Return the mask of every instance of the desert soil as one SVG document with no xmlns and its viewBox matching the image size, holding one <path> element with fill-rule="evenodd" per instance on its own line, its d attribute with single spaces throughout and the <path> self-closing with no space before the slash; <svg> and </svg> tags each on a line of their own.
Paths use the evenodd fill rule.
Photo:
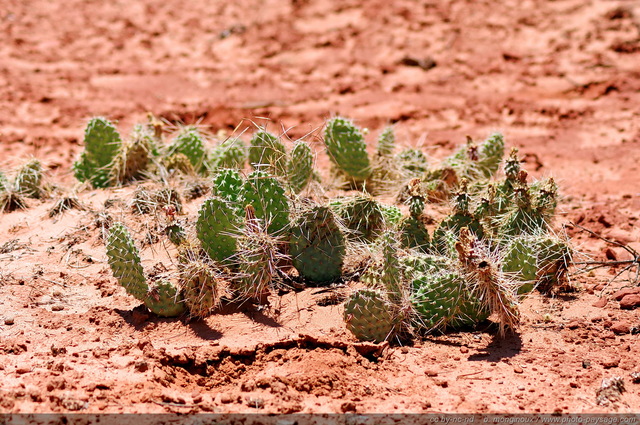
<svg viewBox="0 0 640 425">
<path fill-rule="evenodd" d="M 496 129 L 504 132 L 508 146 L 518 146 L 533 177 L 555 176 L 564 197 L 555 228 L 566 228 L 583 258 L 632 260 L 621 247 L 589 235 L 570 223 L 578 223 L 613 241 L 640 250 L 640 4 L 622 0 L 387 1 L 383 0 L 243 0 L 235 2 L 154 0 L 97 2 L 36 0 L 3 0 L 0 15 L 0 168 L 8 170 L 32 154 L 45 162 L 49 181 L 68 189 L 76 184 L 69 167 L 81 149 L 83 129 L 89 117 L 102 115 L 116 121 L 124 134 L 150 112 L 171 122 L 198 123 L 213 133 L 241 131 L 258 123 L 294 139 L 304 136 L 317 143 L 324 119 L 341 113 L 375 133 L 394 122 L 400 142 L 442 159 L 469 136 L 480 140 Z M 134 188 L 82 192 L 78 195 L 88 209 L 50 218 L 48 212 L 55 200 L 29 201 L 29 209 L 0 215 L 0 412 L 639 412 L 640 384 L 631 377 L 640 370 L 639 310 L 621 308 L 614 295 L 621 288 L 634 285 L 625 273 L 610 283 L 621 267 L 571 275 L 575 291 L 547 297 L 535 293 L 521 304 L 522 323 L 516 334 L 500 340 L 492 327 L 425 338 L 407 346 L 360 344 L 344 328 L 341 305 L 319 305 L 327 294 L 313 288 L 274 297 L 268 311 L 223 311 L 197 323 L 150 317 L 114 280 L 106 263 L 100 218 L 104 213 L 119 217 Z M 627 389 L 617 400 L 596 399 L 603 379 L 619 376 Z M 142 253 L 148 268 L 161 261 L 162 254 L 147 247 Z M 191 218 L 201 199 L 186 205 Z M 327 163 L 322 150 L 318 149 L 318 163 Z"/>
</svg>

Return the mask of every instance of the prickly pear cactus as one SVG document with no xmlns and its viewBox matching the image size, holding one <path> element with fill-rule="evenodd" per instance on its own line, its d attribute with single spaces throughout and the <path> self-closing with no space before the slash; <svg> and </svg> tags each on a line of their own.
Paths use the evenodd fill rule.
<svg viewBox="0 0 640 425">
<path fill-rule="evenodd" d="M 329 207 L 325 206 L 317 206 L 301 214 L 292 226 L 290 240 L 290 253 L 294 266 L 303 278 L 315 283 L 325 283 L 334 281 L 341 277 L 346 249 L 345 239 Z"/>
<path fill-rule="evenodd" d="M 465 281 L 459 274 L 453 271 L 445 272 L 438 273 L 417 273 L 412 280 L 413 293 L 411 295 L 411 302 L 417 315 L 415 321 L 418 329 L 425 331 L 440 330 L 453 325 L 460 316 L 460 305 L 466 300 Z"/>
<path fill-rule="evenodd" d="M 414 248 L 424 253 L 431 251 L 431 239 L 427 229 L 421 218 L 412 216 L 408 216 L 403 218 L 397 227 L 400 237 L 401 245 L 406 248 Z"/>
<path fill-rule="evenodd" d="M 231 169 L 243 169 L 247 158 L 247 151 L 243 141 L 238 138 L 229 138 L 221 143 L 213 150 L 211 164 L 214 169 L 222 168 Z"/>
<path fill-rule="evenodd" d="M 213 180 L 213 184 L 212 191 L 213 195 L 217 196 L 232 203 L 239 203 L 241 199 L 244 182 L 238 170 L 232 169 L 223 169 L 217 172 Z"/>
<path fill-rule="evenodd" d="M 90 120 L 85 130 L 84 142 L 85 148 L 80 157 L 73 165 L 75 177 L 82 182 L 89 181 L 94 188 L 101 188 L 108 187 L 111 183 L 111 171 L 110 167 L 120 148 L 122 143 L 119 133 L 110 121 L 105 118 L 99 117 Z"/>
<path fill-rule="evenodd" d="M 188 126 L 180 131 L 168 148 L 167 157 L 177 154 L 181 154 L 185 156 L 193 168 L 198 174 L 206 171 L 207 155 L 205 148 L 204 140 L 197 128 Z"/>
<path fill-rule="evenodd" d="M 25 196 L 33 198 L 40 198 L 43 194 L 44 191 L 42 185 L 42 166 L 39 160 L 33 158 L 26 163 L 19 169 L 15 178 L 14 187 L 16 192 Z"/>
<path fill-rule="evenodd" d="M 109 264 L 114 276 L 129 294 L 140 300 L 144 300 L 148 292 L 148 286 L 139 255 L 138 251 L 128 231 L 124 225 L 120 223 L 113 223 L 109 229 L 107 240 L 106 249 Z"/>
<path fill-rule="evenodd" d="M 380 205 L 385 222 L 390 226 L 395 226 L 401 221 L 402 217 L 402 211 L 397 207 L 393 205 L 388 205 L 380 204 Z"/>
<path fill-rule="evenodd" d="M 197 237 L 201 242 L 203 250 L 208 254 L 210 258 L 224 264 L 228 264 L 233 261 L 233 257 L 237 251 L 237 240 L 238 236 L 242 231 L 242 218 L 238 216 L 237 207 L 225 200 L 220 198 L 215 197 L 205 201 L 202 205 L 199 211 L 196 223 L 196 229 Z"/>
<path fill-rule="evenodd" d="M 428 161 L 423 152 L 416 149 L 406 149 L 397 154 L 397 160 L 402 170 L 402 173 L 405 178 L 418 178 L 423 177 L 428 170 Z"/>
<path fill-rule="evenodd" d="M 454 195 L 453 204 L 453 213 L 443 219 L 436 229 L 433 236 L 434 245 L 434 249 L 441 254 L 448 252 L 449 245 L 447 232 L 452 232 L 456 237 L 462 228 L 468 228 L 479 238 L 484 237 L 484 229 L 481 222 L 471 213 L 470 208 L 471 198 L 467 190 L 465 181 L 463 181 L 459 192 Z"/>
<path fill-rule="evenodd" d="M 479 157 L 477 167 L 483 178 L 491 178 L 498 170 L 504 155 L 505 144 L 503 135 L 500 133 L 494 133 L 481 144 L 478 151 Z"/>
<path fill-rule="evenodd" d="M 187 175 L 195 175 L 196 171 L 188 157 L 182 153 L 177 152 L 168 155 L 162 158 L 161 161 L 162 166 L 169 172 L 175 172 Z"/>
<path fill-rule="evenodd" d="M 341 117 L 337 117 L 328 121 L 325 129 L 324 140 L 328 156 L 338 169 L 355 182 L 362 182 L 370 176 L 371 172 L 371 166 L 366 149 L 366 145 L 361 130 L 354 125 L 351 121 Z"/>
<path fill-rule="evenodd" d="M 393 126 L 388 126 L 381 132 L 378 138 L 377 152 L 378 156 L 382 156 L 383 157 L 392 155 L 395 149 L 395 134 Z"/>
<path fill-rule="evenodd" d="M 138 126 L 134 130 L 131 140 L 123 142 L 120 148 L 110 167 L 110 186 L 124 183 L 141 178 L 147 170 L 154 150 L 156 146 L 152 135 L 146 127 Z"/>
<path fill-rule="evenodd" d="M 270 291 L 280 279 L 278 269 L 281 262 L 287 259 L 280 251 L 278 246 L 281 241 L 270 234 L 267 230 L 265 222 L 257 217 L 255 209 L 249 204 L 245 210 L 245 231 L 239 240 L 238 249 L 238 263 L 239 277 L 237 281 L 236 288 L 239 293 L 239 299 L 244 299 L 263 304 L 267 303 L 267 297 Z"/>
<path fill-rule="evenodd" d="M 379 203 L 372 197 L 361 195 L 351 197 L 347 197 L 335 199 L 331 201 L 330 206 L 337 217 L 339 217 L 347 228 L 353 232 L 350 236 L 358 240 L 363 240 L 369 242 L 373 241 L 385 228 L 386 224 L 383 209 Z"/>
<path fill-rule="evenodd" d="M 264 129 L 260 129 L 251 139 L 249 151 L 249 161 L 253 168 L 257 170 L 263 170 L 277 176 L 285 176 L 287 168 L 287 155 L 285 147 L 278 137 L 268 132 Z"/>
<path fill-rule="evenodd" d="M 5 175 L 1 170 L 0 172 L 0 192 L 3 192 L 7 190 L 9 185 L 9 183 Z"/>
<path fill-rule="evenodd" d="M 144 303 L 147 308 L 159 316 L 172 317 L 182 314 L 186 309 L 176 288 L 168 281 L 153 282 L 149 286 L 143 271 L 138 251 L 126 227 L 120 223 L 113 223 L 109 230 L 106 246 L 108 261 L 114 276 L 128 293 Z"/>
<path fill-rule="evenodd" d="M 311 180 L 313 176 L 313 154 L 309 145 L 305 142 L 303 140 L 296 142 L 290 154 L 290 157 L 287 164 L 287 177 L 289 185 L 293 193 L 300 193 L 307 185 Z"/>
<path fill-rule="evenodd" d="M 149 286 L 149 290 L 145 299 L 143 300 L 146 307 L 151 311 L 161 317 L 176 317 L 186 312 L 186 306 L 179 289 L 167 280 L 161 280 L 157 282 L 152 282 Z"/>
<path fill-rule="evenodd" d="M 394 335 L 394 329 L 396 325 L 393 314 L 393 306 L 386 298 L 382 291 L 374 289 L 360 289 L 352 294 L 346 302 L 344 306 L 344 318 L 347 329 L 353 333 L 359 340 L 379 343 L 391 339 Z"/>
<path fill-rule="evenodd" d="M 207 316 L 216 308 L 220 305 L 223 297 L 228 295 L 229 282 L 223 278 L 211 265 L 198 260 L 188 262 L 180 269 L 180 290 L 183 295 L 185 304 L 189 312 L 189 317 L 199 318 L 203 318 Z"/>
<path fill-rule="evenodd" d="M 255 210 L 256 217 L 264 221 L 267 225 L 268 232 L 273 235 L 280 235 L 289 226 L 289 210 L 288 199 L 285 194 L 285 190 L 276 178 L 269 176 L 265 171 L 255 171 L 248 175 L 243 187 L 241 201 L 243 206 L 252 205 Z"/>
</svg>

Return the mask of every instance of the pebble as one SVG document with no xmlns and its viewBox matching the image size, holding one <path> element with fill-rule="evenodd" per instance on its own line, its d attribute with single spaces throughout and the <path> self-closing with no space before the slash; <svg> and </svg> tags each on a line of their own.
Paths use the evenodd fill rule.
<svg viewBox="0 0 640 425">
<path fill-rule="evenodd" d="M 625 288 L 618 291 L 613 294 L 611 297 L 617 301 L 619 301 L 624 297 L 627 295 L 636 294 L 640 294 L 640 287 L 635 287 L 637 288 Z"/>
<path fill-rule="evenodd" d="M 59 304 L 54 304 L 56 305 L 52 305 L 51 310 L 54 311 L 60 311 L 64 310 L 64 306 Z"/>
<path fill-rule="evenodd" d="M 605 297 L 601 297 L 603 298 L 599 298 L 596 302 L 592 304 L 592 306 L 598 308 L 602 308 L 606 306 L 608 302 L 607 298 Z"/>
<path fill-rule="evenodd" d="M 434 377 L 438 376 L 438 372 L 436 370 L 430 369 L 428 369 L 424 371 L 425 375 L 430 377 Z"/>
<path fill-rule="evenodd" d="M 601 363 L 604 368 L 607 369 L 613 368 L 618 366 L 620 362 L 620 358 L 614 357 L 609 359 L 604 359 Z"/>
<path fill-rule="evenodd" d="M 521 367 L 517 365 L 515 367 L 514 365 L 513 371 L 514 369 L 514 373 L 521 374 L 523 373 L 523 371 L 522 367 Z"/>
<path fill-rule="evenodd" d="M 632 309 L 637 307 L 640 306 L 640 294 L 631 294 L 623 297 L 620 301 L 620 308 L 623 309 Z"/>
<path fill-rule="evenodd" d="M 629 322 L 625 320 L 621 320 L 616 322 L 611 325 L 610 330 L 614 332 L 616 334 L 627 334 L 629 333 L 631 328 L 631 324 Z"/>
<path fill-rule="evenodd" d="M 15 320 L 13 317 L 5 317 L 4 321 L 5 325 L 13 325 Z"/>
</svg>

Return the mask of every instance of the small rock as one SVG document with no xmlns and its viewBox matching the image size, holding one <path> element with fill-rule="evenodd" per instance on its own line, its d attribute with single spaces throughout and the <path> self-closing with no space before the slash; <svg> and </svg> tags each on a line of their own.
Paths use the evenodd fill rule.
<svg viewBox="0 0 640 425">
<path fill-rule="evenodd" d="M 640 287 L 636 287 L 634 288 L 624 288 L 616 292 L 611 297 L 617 301 L 621 301 L 620 300 L 627 295 L 636 294 L 640 294 Z"/>
<path fill-rule="evenodd" d="M 235 398 L 235 397 L 228 393 L 222 393 L 220 397 L 220 402 L 224 404 L 228 404 L 233 402 Z"/>
<path fill-rule="evenodd" d="M 442 387 L 443 388 L 448 388 L 448 381 L 444 380 L 436 380 L 434 383 L 438 386 Z"/>
<path fill-rule="evenodd" d="M 438 371 L 432 369 L 428 369 L 424 371 L 425 375 L 430 377 L 434 377 L 438 376 Z"/>
<path fill-rule="evenodd" d="M 134 370 L 138 372 L 144 372 L 148 370 L 149 368 L 147 361 L 143 360 L 135 362 L 134 366 Z"/>
<path fill-rule="evenodd" d="M 356 404 L 352 401 L 345 401 L 347 402 L 343 402 L 341 406 L 341 410 L 343 413 L 352 412 L 356 412 Z"/>
<path fill-rule="evenodd" d="M 618 259 L 618 258 L 615 252 L 609 247 L 607 247 L 604 253 L 606 258 L 609 260 L 613 261 L 617 261 Z"/>
<path fill-rule="evenodd" d="M 621 335 L 622 334 L 626 334 L 630 333 L 631 325 L 628 321 L 624 320 L 620 321 L 614 322 L 610 328 L 610 330 L 617 334 Z"/>
<path fill-rule="evenodd" d="M 460 348 L 460 352 L 464 354 L 468 353 L 469 351 L 469 349 L 468 348 L 463 346 L 463 347 Z"/>
<path fill-rule="evenodd" d="M 571 388 L 578 388 L 579 386 L 577 382 L 571 381 L 569 384 Z"/>
<path fill-rule="evenodd" d="M 23 374 L 25 374 L 31 372 L 31 369 L 26 367 L 18 367 L 20 368 L 16 369 L 16 373 L 20 375 Z"/>
<path fill-rule="evenodd" d="M 257 409 L 261 409 L 264 408 L 264 399 L 254 396 L 247 396 L 245 399 L 247 406 Z"/>
<path fill-rule="evenodd" d="M 581 325 L 581 323 L 577 320 L 572 320 L 567 324 L 567 328 L 570 329 L 576 329 L 580 327 Z"/>
<path fill-rule="evenodd" d="M 256 385 L 255 381 L 251 380 L 246 380 L 248 381 L 244 381 L 241 385 L 241 390 L 244 392 L 250 392 L 255 390 L 256 389 Z"/>
<path fill-rule="evenodd" d="M 51 308 L 52 311 L 60 311 L 64 310 L 64 306 L 60 304 L 53 304 Z"/>
<path fill-rule="evenodd" d="M 601 361 L 602 366 L 606 369 L 608 369 L 613 368 L 618 366 L 620 362 L 620 358 L 618 357 L 612 357 L 614 358 L 605 359 Z"/>
<path fill-rule="evenodd" d="M 592 304 L 592 306 L 598 308 L 602 308 L 606 306 L 608 302 L 607 298 L 605 297 L 601 297 L 603 298 L 599 298 L 596 302 Z"/>
<path fill-rule="evenodd" d="M 632 241 L 630 233 L 621 229 L 613 228 L 604 233 L 606 238 L 614 241 L 619 243 L 623 245 L 627 244 Z"/>
<path fill-rule="evenodd" d="M 620 308 L 623 309 L 632 309 L 637 307 L 640 306 L 640 295 L 638 294 L 631 294 L 623 297 L 620 301 Z"/>
<path fill-rule="evenodd" d="M 525 389 L 525 387 L 521 385 L 522 386 L 518 386 L 517 389 L 521 391 L 524 391 Z"/>
<path fill-rule="evenodd" d="M 192 399 L 193 403 L 197 404 L 202 402 L 203 401 L 203 397 L 201 393 L 195 392 L 193 393 L 192 394 Z"/>
<path fill-rule="evenodd" d="M 630 376 L 632 383 L 636 384 L 640 384 L 640 372 L 632 372 L 630 375 Z"/>
<path fill-rule="evenodd" d="M 14 317 L 8 316 L 9 317 L 5 317 L 4 321 L 5 325 L 13 325 L 15 320 Z"/>
<path fill-rule="evenodd" d="M 514 373 L 518 374 L 522 374 L 523 372 L 523 371 L 522 367 L 521 367 L 517 365 L 515 367 L 514 365 L 513 371 L 514 369 Z"/>
</svg>

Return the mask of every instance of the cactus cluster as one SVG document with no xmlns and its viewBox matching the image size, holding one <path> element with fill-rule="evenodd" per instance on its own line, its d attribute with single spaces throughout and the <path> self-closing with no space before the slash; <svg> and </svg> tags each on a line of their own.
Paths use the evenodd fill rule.
<svg viewBox="0 0 640 425">
<path fill-rule="evenodd" d="M 127 291 L 160 315 L 176 315 L 186 311 L 191 317 L 204 317 L 216 309 L 224 299 L 262 304 L 287 278 L 318 286 L 352 278 L 362 285 L 347 300 L 343 309 L 346 326 L 357 338 L 378 342 L 432 331 L 473 325 L 492 317 L 502 333 L 517 326 L 519 298 L 536 287 L 547 292 L 563 282 L 573 252 L 565 239 L 552 235 L 552 223 L 558 200 L 557 187 L 552 178 L 532 182 L 522 168 L 515 150 L 503 161 L 505 147 L 503 135 L 497 133 L 478 143 L 468 139 L 466 144 L 440 163 L 428 159 L 420 149 L 397 149 L 393 126 L 385 128 L 378 137 L 375 154 L 368 155 L 364 131 L 346 118 L 336 117 L 327 121 L 322 137 L 336 187 L 358 190 L 331 197 L 303 190 L 315 176 L 313 150 L 304 140 L 292 144 L 260 127 L 246 143 L 239 138 L 224 138 L 211 149 L 209 138 L 193 127 L 184 127 L 166 147 L 156 124 L 137 126 L 130 141 L 122 142 L 113 126 L 102 118 L 92 120 L 85 133 L 85 151 L 75 166 L 76 175 L 97 187 L 122 183 L 158 172 L 166 178 L 177 172 L 205 178 L 212 194 L 201 203 L 191 228 L 172 223 L 166 227 L 166 234 L 178 250 L 177 271 L 170 276 L 148 277 L 142 269 L 136 247 L 123 225 L 113 225 L 107 242 L 107 252 L 114 275 Z M 179 214 L 182 205 L 164 188 L 160 192 L 140 191 L 138 204 L 159 203 L 159 195 Z M 433 202 L 450 207 L 439 222 L 425 212 Z"/>
<path fill-rule="evenodd" d="M 44 182 L 42 163 L 37 159 L 31 158 L 20 166 L 17 170 L 13 180 L 9 180 L 0 170 L 0 213 L 5 212 L 10 212 L 19 209 L 27 209 L 27 204 L 25 198 L 30 198 L 39 199 L 45 196 L 47 192 Z"/>
</svg>

